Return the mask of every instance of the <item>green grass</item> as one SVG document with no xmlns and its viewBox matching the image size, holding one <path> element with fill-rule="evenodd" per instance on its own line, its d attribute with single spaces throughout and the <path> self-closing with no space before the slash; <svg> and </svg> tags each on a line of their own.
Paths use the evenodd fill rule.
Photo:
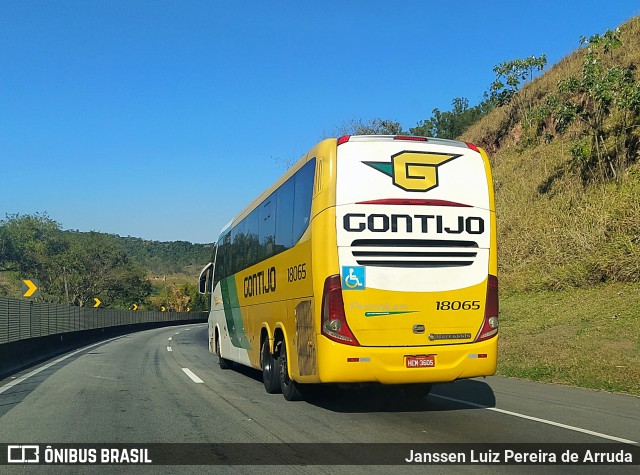
<svg viewBox="0 0 640 475">
<path fill-rule="evenodd" d="M 564 384 L 602 390 L 620 392 L 640 396 L 640 284 L 607 284 L 585 289 L 506 293 L 501 296 L 501 334 L 499 348 L 498 374 L 530 380 Z"/>
</svg>

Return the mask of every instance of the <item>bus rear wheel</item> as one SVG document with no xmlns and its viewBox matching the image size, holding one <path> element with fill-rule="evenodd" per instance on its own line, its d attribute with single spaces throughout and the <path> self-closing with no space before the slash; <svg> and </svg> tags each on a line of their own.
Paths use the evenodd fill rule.
<svg viewBox="0 0 640 475">
<path fill-rule="evenodd" d="M 280 347 L 279 363 L 280 381 L 281 390 L 285 399 L 288 401 L 298 401 L 304 399 L 299 384 L 290 379 L 288 372 L 288 365 L 286 347 L 285 341 L 283 340 Z"/>
<path fill-rule="evenodd" d="M 215 344 L 215 349 L 217 357 L 218 357 L 219 363 L 220 368 L 224 370 L 231 368 L 231 361 L 230 361 L 226 359 L 221 356 L 220 344 L 220 340 L 218 335 L 216 333 Z"/>
<path fill-rule="evenodd" d="M 268 339 L 264 339 L 261 350 L 261 362 L 263 378 L 263 382 L 266 392 L 270 394 L 275 394 L 281 392 L 280 372 L 279 359 L 274 357 L 270 352 Z"/>
</svg>

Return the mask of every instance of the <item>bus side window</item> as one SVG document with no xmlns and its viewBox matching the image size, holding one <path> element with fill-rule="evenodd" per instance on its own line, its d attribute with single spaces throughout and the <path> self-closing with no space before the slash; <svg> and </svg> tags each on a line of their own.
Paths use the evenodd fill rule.
<svg viewBox="0 0 640 475">
<path fill-rule="evenodd" d="M 243 220 L 234 227 L 231 232 L 231 239 L 232 243 L 230 252 L 231 256 L 231 273 L 233 274 L 245 268 L 246 264 L 244 259 L 245 255 L 246 236 L 245 233 L 245 220 Z"/>
<path fill-rule="evenodd" d="M 220 249 L 219 248 L 218 256 L 221 252 L 220 267 L 221 267 L 220 272 L 215 271 L 215 277 L 218 281 L 223 279 L 231 275 L 231 234 L 227 233 L 222 240 L 222 245 Z M 216 259 L 216 267 L 218 261 Z"/>
<path fill-rule="evenodd" d="M 255 208 L 245 219 L 246 223 L 245 232 L 245 253 L 244 268 L 255 265 L 258 261 L 259 233 L 259 208 Z M 234 271 L 239 272 L 242 268 L 239 268 Z"/>
<path fill-rule="evenodd" d="M 272 256 L 275 253 L 274 248 L 276 221 L 275 216 L 276 207 L 275 202 L 275 194 L 273 194 L 260 206 L 259 229 L 259 240 L 258 259 L 262 260 Z"/>
<path fill-rule="evenodd" d="M 293 243 L 293 237 L 292 233 L 293 227 L 293 214 L 294 192 L 294 179 L 292 177 L 279 187 L 276 193 L 276 221 L 275 238 L 276 254 L 292 247 Z"/>
<path fill-rule="evenodd" d="M 295 175 L 294 211 L 293 216 L 293 243 L 297 242 L 305 231 L 309 224 L 310 218 L 312 197 L 313 193 L 313 186 L 315 171 L 315 165 L 316 161 L 315 158 L 305 164 Z"/>
</svg>

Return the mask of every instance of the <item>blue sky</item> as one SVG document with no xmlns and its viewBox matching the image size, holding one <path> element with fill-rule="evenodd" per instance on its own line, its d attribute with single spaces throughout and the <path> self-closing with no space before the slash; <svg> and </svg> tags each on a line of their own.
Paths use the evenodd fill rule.
<svg viewBox="0 0 640 475">
<path fill-rule="evenodd" d="M 406 129 L 431 116 L 434 106 L 447 111 L 454 97 L 466 97 L 475 105 L 494 78 L 492 67 L 502 61 L 546 53 L 550 66 L 578 47 L 579 36 L 605 32 L 640 13 L 640 2 L 624 0 L 539 1 L 533 2 L 493 1 L 313 1 L 66 0 L 0 0 L 0 215 L 46 212 L 65 229 L 91 230 L 163 241 L 213 242 L 222 226 L 285 171 L 286 165 L 347 121 L 379 117 L 399 121 Z"/>
</svg>

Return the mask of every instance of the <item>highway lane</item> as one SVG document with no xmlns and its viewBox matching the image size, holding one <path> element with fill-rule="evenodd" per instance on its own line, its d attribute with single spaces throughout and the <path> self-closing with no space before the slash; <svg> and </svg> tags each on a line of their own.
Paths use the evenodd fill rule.
<svg viewBox="0 0 640 475">
<path fill-rule="evenodd" d="M 223 371 L 217 366 L 217 358 L 208 352 L 206 324 L 157 329 L 126 335 L 81 351 L 16 384 L 31 369 L 0 382 L 0 443 L 44 443 L 261 442 L 404 442 L 408 443 L 455 442 L 511 443 L 515 442 L 596 443 L 621 439 L 631 442 L 640 442 L 640 398 L 495 377 L 436 386 L 432 394 L 420 401 L 409 402 L 394 392 L 363 390 L 348 391 L 332 388 L 319 391 L 307 401 L 289 403 L 280 395 L 265 394 L 258 371 L 239 368 Z M 430 466 L 430 470 L 448 472 L 531 472 L 541 467 L 522 466 L 483 467 L 463 466 Z M 389 467 L 345 467 L 319 466 L 313 468 L 319 473 L 389 472 Z M 560 471 L 584 472 L 586 467 L 552 467 Z M 247 473 L 265 472 L 264 467 L 243 467 Z M 409 474 L 421 467 L 403 467 Z M 227 467 L 230 473 L 237 473 L 238 467 Z M 626 467 L 615 467 L 614 471 L 625 471 Z M 159 473 L 158 466 L 148 473 Z"/>
</svg>

